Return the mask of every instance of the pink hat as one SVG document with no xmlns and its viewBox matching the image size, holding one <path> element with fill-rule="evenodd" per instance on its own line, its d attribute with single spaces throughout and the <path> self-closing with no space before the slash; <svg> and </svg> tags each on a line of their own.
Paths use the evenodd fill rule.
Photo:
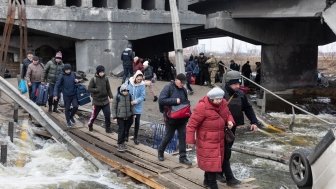
<svg viewBox="0 0 336 189">
<path fill-rule="evenodd" d="M 59 50 L 56 54 L 55 58 L 63 59 L 62 58 L 62 52 L 60 51 Z"/>
</svg>

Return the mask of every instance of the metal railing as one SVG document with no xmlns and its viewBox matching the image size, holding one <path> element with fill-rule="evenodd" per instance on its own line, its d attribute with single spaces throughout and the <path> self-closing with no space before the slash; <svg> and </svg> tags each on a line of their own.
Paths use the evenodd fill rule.
<svg viewBox="0 0 336 189">
<path fill-rule="evenodd" d="M 250 82 L 252 83 L 258 87 L 264 90 L 263 97 L 262 109 L 262 113 L 265 113 L 266 99 L 266 92 L 272 95 L 280 100 L 284 102 L 292 107 L 293 117 L 294 119 L 295 117 L 295 112 L 294 108 L 295 108 L 317 119 L 329 125 L 336 125 L 336 123 L 333 123 L 323 119 L 314 114 L 309 112 L 294 104 L 288 101 L 276 94 L 262 86 L 250 79 L 242 75 L 240 76 L 243 78 L 242 81 L 245 79 Z"/>
</svg>

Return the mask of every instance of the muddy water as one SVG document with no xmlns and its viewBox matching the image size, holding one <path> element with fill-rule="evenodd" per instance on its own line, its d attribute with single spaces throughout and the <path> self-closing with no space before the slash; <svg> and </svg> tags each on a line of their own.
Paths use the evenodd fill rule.
<svg viewBox="0 0 336 189">
<path fill-rule="evenodd" d="M 146 188 L 145 186 L 136 184 L 127 178 L 120 178 L 114 173 L 98 170 L 91 164 L 80 157 L 75 157 L 68 152 L 64 146 L 52 140 L 45 140 L 33 136 L 29 128 L 28 122 L 24 122 L 16 133 L 18 137 L 14 139 L 14 143 L 10 142 L 8 137 L 4 138 L 7 132 L 6 127 L 1 127 L 0 136 L 1 142 L 8 144 L 8 162 L 7 166 L 0 165 L 0 177 L 1 189 L 84 189 L 103 189 L 136 188 Z"/>
<path fill-rule="evenodd" d="M 313 148 L 327 132 L 326 125 L 306 115 L 297 115 L 296 118 L 293 132 L 289 132 L 278 134 L 273 133 L 274 139 L 259 132 L 255 133 L 248 132 L 246 127 L 238 129 L 236 142 L 250 146 L 261 147 L 287 153 L 289 154 L 296 149 L 301 148 Z M 250 177 L 256 178 L 256 184 L 257 184 L 266 189 L 271 188 L 277 189 L 282 188 L 297 188 L 291 178 L 289 172 L 288 166 L 283 164 L 239 153 L 234 153 L 232 157 L 233 167 L 234 171 L 238 178 L 242 179 Z M 289 124 L 291 116 L 283 113 L 271 113 L 272 116 L 280 120 L 285 124 Z M 324 114 L 318 116 L 324 119 L 328 120 L 332 122 L 336 122 L 336 118 L 332 115 Z"/>
</svg>

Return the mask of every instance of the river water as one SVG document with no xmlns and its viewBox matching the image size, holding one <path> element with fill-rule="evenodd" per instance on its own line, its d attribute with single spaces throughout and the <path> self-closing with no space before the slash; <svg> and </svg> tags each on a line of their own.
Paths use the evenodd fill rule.
<svg viewBox="0 0 336 189">
<path fill-rule="evenodd" d="M 7 131 L 6 127 L 1 127 L 0 134 L 1 143 L 7 143 L 8 147 L 8 161 L 7 166 L 0 165 L 0 188 L 3 189 L 104 189 L 139 188 L 146 188 L 145 186 L 136 184 L 126 177 L 117 177 L 117 175 L 108 171 L 97 170 L 92 164 L 80 157 L 75 157 L 67 151 L 64 146 L 52 140 L 44 140 L 38 137 L 34 137 L 30 131 L 28 121 L 23 121 L 17 133 L 18 138 L 14 138 L 14 143 L 10 142 L 9 137 L 5 138 Z"/>
<path fill-rule="evenodd" d="M 52 140 L 45 140 L 34 136 L 30 130 L 30 126 L 28 121 L 22 121 L 18 129 L 13 143 L 10 142 L 8 137 L 5 137 L 7 132 L 7 127 L 1 127 L 0 132 L 0 142 L 8 144 L 8 162 L 7 166 L 0 165 L 0 189 L 91 189 L 146 188 L 146 186 L 133 182 L 127 177 L 119 177 L 114 173 L 98 170 L 90 163 L 79 157 L 74 157 L 68 152 L 64 146 Z M 309 116 L 298 114 L 296 118 L 293 132 L 277 133 L 273 133 L 271 137 L 260 132 L 253 133 L 248 131 L 247 127 L 240 127 L 237 131 L 236 143 L 276 150 L 277 151 L 290 153 L 296 149 L 301 148 L 312 148 L 318 143 L 328 130 L 325 124 Z M 297 188 L 290 177 L 288 166 L 283 164 L 240 153 L 233 152 L 232 159 L 232 167 L 234 172 L 238 179 L 253 178 L 257 178 L 253 183 L 265 189 L 293 189 Z M 269 113 L 274 117 L 288 126 L 292 116 L 285 113 Z M 332 114 L 320 114 L 318 116 L 331 122 L 336 122 L 336 117 Z M 193 153 L 189 153 L 189 157 L 195 162 L 197 162 Z"/>
</svg>

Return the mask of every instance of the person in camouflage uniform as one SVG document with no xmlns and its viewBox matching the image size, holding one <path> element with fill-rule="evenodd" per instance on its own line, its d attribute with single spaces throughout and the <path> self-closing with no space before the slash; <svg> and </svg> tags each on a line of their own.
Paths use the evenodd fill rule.
<svg viewBox="0 0 336 189">
<path fill-rule="evenodd" d="M 206 64 L 210 65 L 208 66 L 208 70 L 210 75 L 210 81 L 211 83 L 209 85 L 210 87 L 214 87 L 215 85 L 215 78 L 216 74 L 218 71 L 218 62 L 216 58 L 215 58 L 213 54 L 210 54 L 210 58 L 206 61 Z"/>
</svg>

